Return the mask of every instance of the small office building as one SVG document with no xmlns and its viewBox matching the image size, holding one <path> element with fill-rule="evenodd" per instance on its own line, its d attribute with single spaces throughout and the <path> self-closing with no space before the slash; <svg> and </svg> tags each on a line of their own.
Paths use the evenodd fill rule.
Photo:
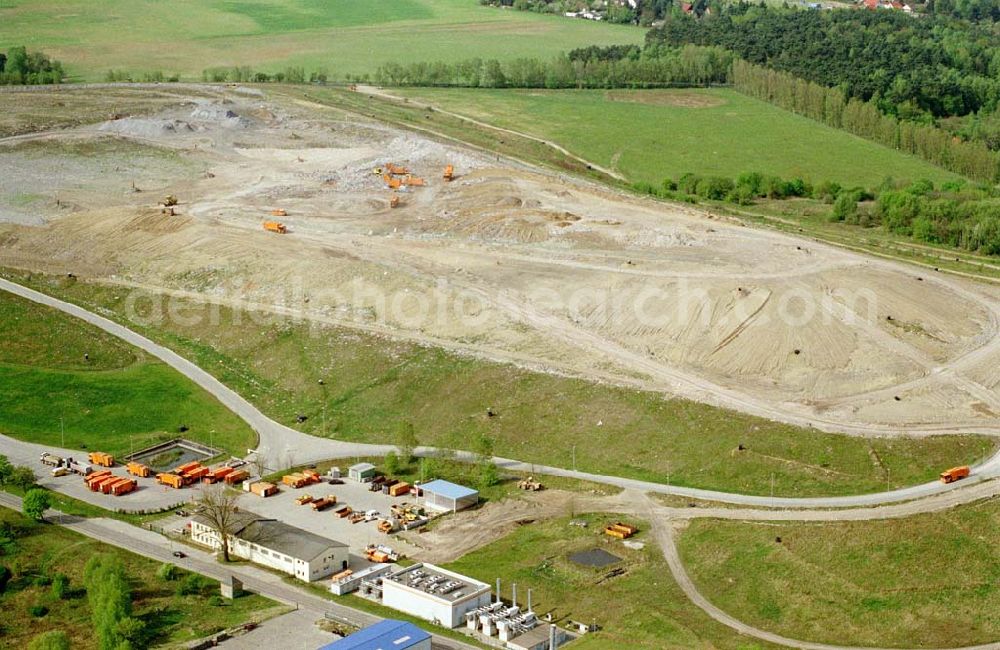
<svg viewBox="0 0 1000 650">
<path fill-rule="evenodd" d="M 419 486 L 419 489 L 422 493 L 425 507 L 442 512 L 454 512 L 476 506 L 479 500 L 479 491 L 444 480 L 435 480 Z"/>
<path fill-rule="evenodd" d="M 417 564 L 382 578 L 382 604 L 445 627 L 454 628 L 465 622 L 465 613 L 489 604 L 491 599 L 491 590 L 489 585 L 459 574 L 428 564 Z"/>
<path fill-rule="evenodd" d="M 351 466 L 348 471 L 348 478 L 358 482 L 369 482 L 376 476 L 376 466 L 367 462 L 363 462 Z"/>
</svg>

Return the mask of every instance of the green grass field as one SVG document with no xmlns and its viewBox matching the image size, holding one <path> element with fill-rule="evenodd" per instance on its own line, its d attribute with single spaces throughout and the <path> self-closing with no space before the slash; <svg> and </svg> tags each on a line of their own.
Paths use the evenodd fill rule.
<svg viewBox="0 0 1000 650">
<path fill-rule="evenodd" d="M 0 2 L 0 50 L 19 44 L 42 50 L 63 61 L 69 74 L 80 80 L 101 80 L 108 69 L 136 72 L 159 70 L 197 79 L 206 67 L 244 65 L 273 72 L 290 65 L 301 65 L 312 71 L 324 67 L 333 78 L 343 78 L 346 74 L 371 72 L 385 62 L 408 60 L 433 61 L 477 57 L 513 58 L 521 56 L 550 57 L 562 51 L 591 44 L 642 43 L 646 30 L 480 6 L 476 0 L 395 0 L 375 3 L 365 0 L 178 0 L 169 3 L 156 0 L 107 0 L 97 3 L 87 0 L 4 0 Z"/>
<path fill-rule="evenodd" d="M 696 520 L 680 539 L 680 551 L 690 574 L 708 600 L 737 618 L 761 628 L 798 639 L 846 645 L 889 647 L 961 647 L 1000 640 L 1000 619 L 995 615 L 1000 603 L 1000 561 L 995 540 L 1000 536 L 1000 506 L 995 499 L 947 511 L 895 520 L 813 524 Z"/>
<path fill-rule="evenodd" d="M 392 442 L 401 422 L 411 422 L 421 444 L 467 450 L 481 433 L 494 437 L 496 455 L 542 464 L 572 468 L 574 451 L 578 470 L 736 492 L 768 494 L 773 484 L 775 494 L 795 496 L 871 492 L 935 479 L 941 468 L 978 460 L 992 452 L 992 440 L 974 436 L 868 440 L 789 426 L 689 401 L 664 399 L 659 395 L 534 372 L 344 330 L 279 320 L 270 325 L 252 325 L 245 317 L 236 325 L 231 311 L 220 308 L 213 324 L 210 307 L 183 301 L 184 314 L 204 315 L 187 324 L 155 319 L 152 329 L 136 328 L 207 369 L 278 421 L 313 434 L 353 441 Z M 37 289 L 86 305 L 116 313 L 126 298 L 119 289 L 33 276 Z M 299 413 L 309 418 L 302 424 L 295 421 Z M 487 417 L 487 408 L 493 408 L 498 417 Z M 882 464 L 872 463 L 873 453 Z"/>
<path fill-rule="evenodd" d="M 798 176 L 814 181 L 832 180 L 851 185 L 874 186 L 889 174 L 897 179 L 929 178 L 936 183 L 956 176 L 913 157 L 864 140 L 727 89 L 574 91 L 447 89 L 396 89 L 391 92 L 418 99 L 479 120 L 555 141 L 573 153 L 599 165 L 616 170 L 632 181 L 659 183 L 666 177 L 677 178 L 686 173 L 734 177 L 749 170 L 791 178 Z"/>
<path fill-rule="evenodd" d="M 224 606 L 212 606 L 208 597 L 219 592 L 217 587 L 207 588 L 203 593 L 182 596 L 174 594 L 177 582 L 162 581 L 154 576 L 161 563 L 102 543 L 56 525 L 35 523 L 6 508 L 0 508 L 0 527 L 11 526 L 16 540 L 6 553 L 0 553 L 0 563 L 11 569 L 14 575 L 0 595 L 0 605 L 4 612 L 0 620 L 0 646 L 7 648 L 25 648 L 33 637 L 50 630 L 62 630 L 68 635 L 74 648 L 97 648 L 83 585 L 84 566 L 90 557 L 98 553 L 112 553 L 122 559 L 132 580 L 134 615 L 146 624 L 149 646 L 185 642 L 284 609 L 276 603 L 259 595 L 245 595 Z M 61 572 L 70 578 L 70 597 L 61 600 L 52 596 L 50 586 L 38 583 L 41 576 L 51 577 Z M 44 617 L 33 617 L 27 610 L 33 605 L 44 605 L 49 611 Z M 182 570 L 178 572 L 182 578 L 188 573 Z"/>
<path fill-rule="evenodd" d="M 595 650 L 614 647 L 655 650 L 705 648 L 724 650 L 754 650 L 773 646 L 741 637 L 713 621 L 689 602 L 674 582 L 658 546 L 648 533 L 648 527 L 643 521 L 627 520 L 641 528 L 636 540 L 647 543 L 643 550 L 632 550 L 602 534 L 602 527 L 622 517 L 611 515 L 584 515 L 575 518 L 589 522 L 587 528 L 570 526 L 568 518 L 549 520 L 522 527 L 500 540 L 464 556 L 446 567 L 491 584 L 499 577 L 506 597 L 510 597 L 510 584 L 518 583 L 519 603 L 523 603 L 527 589 L 531 589 L 534 609 L 540 616 L 552 611 L 554 618 L 597 623 L 601 629 L 574 642 L 571 647 L 581 650 Z M 599 548 L 621 558 L 621 562 L 603 569 L 582 566 L 569 560 L 569 554 Z M 623 576 L 604 578 L 609 571 L 619 567 L 627 570 Z"/>
<path fill-rule="evenodd" d="M 49 308 L 0 292 L 0 329 L 10 344 L 0 347 L 0 432 L 42 444 L 61 445 L 64 431 L 67 448 L 100 449 L 117 455 L 129 451 L 133 443 L 135 450 L 159 440 L 178 437 L 181 425 L 190 429 L 182 435 L 235 452 L 254 446 L 255 434 L 211 396 L 172 369 L 100 330 Z"/>
</svg>

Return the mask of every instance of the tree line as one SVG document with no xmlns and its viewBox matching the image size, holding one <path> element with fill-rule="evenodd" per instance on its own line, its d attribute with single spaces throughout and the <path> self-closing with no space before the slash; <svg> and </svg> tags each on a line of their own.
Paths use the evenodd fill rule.
<svg viewBox="0 0 1000 650">
<path fill-rule="evenodd" d="M 58 60 L 54 60 L 40 51 L 30 52 L 23 46 L 10 48 L 6 53 L 0 53 L 0 85 L 25 85 L 58 84 L 62 82 L 64 75 L 62 64 Z"/>
<path fill-rule="evenodd" d="M 623 47 L 619 55 L 595 55 L 592 47 L 545 61 L 535 58 L 521 58 L 504 61 L 474 58 L 453 62 L 431 62 L 389 63 L 378 67 L 373 79 L 378 84 L 396 86 L 442 86 L 496 88 L 651 88 L 681 86 L 701 86 L 726 83 L 733 56 L 722 48 L 687 46 L 657 51 L 653 57 Z"/>
<path fill-rule="evenodd" d="M 915 155 L 944 168 L 970 178 L 985 182 L 995 182 L 1000 172 L 1000 157 L 981 142 L 963 141 L 934 126 L 901 120 L 891 115 L 885 115 L 872 103 L 848 96 L 839 88 L 831 88 L 784 73 L 736 59 L 733 63 L 730 80 L 736 90 L 831 126 L 901 151 Z"/>
<path fill-rule="evenodd" d="M 756 172 L 746 172 L 735 178 L 687 173 L 677 179 L 667 178 L 659 185 L 647 182 L 633 183 L 636 191 L 656 197 L 693 203 L 704 200 L 726 202 L 742 206 L 751 205 L 762 199 L 774 200 L 809 198 L 830 205 L 828 220 L 866 228 L 880 227 L 888 232 L 922 242 L 943 245 L 987 255 L 1000 256 L 1000 189 L 982 185 L 974 185 L 962 180 L 949 181 L 936 188 L 930 180 L 920 180 L 904 185 L 888 177 L 876 188 L 846 187 L 832 180 L 814 184 L 802 178 L 785 179 Z"/>
<path fill-rule="evenodd" d="M 646 26 L 666 15 L 678 5 L 672 0 L 634 0 L 634 7 L 629 3 L 610 2 L 600 6 L 596 10 L 606 22 L 622 24 L 636 24 Z M 561 15 L 570 12 L 590 11 L 595 4 L 584 0 L 480 0 L 480 4 L 501 7 L 511 7 L 516 10 Z M 706 4 L 708 0 L 697 0 Z"/>
</svg>

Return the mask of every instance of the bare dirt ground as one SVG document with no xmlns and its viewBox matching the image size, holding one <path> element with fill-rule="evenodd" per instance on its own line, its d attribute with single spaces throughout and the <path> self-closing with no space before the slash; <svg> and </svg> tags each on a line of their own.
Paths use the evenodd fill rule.
<svg viewBox="0 0 1000 650">
<path fill-rule="evenodd" d="M 774 419 L 856 434 L 997 432 L 1000 424 L 1000 300 L 994 288 L 879 260 L 717 218 L 703 211 L 638 199 L 328 109 L 242 89 L 178 89 L 154 111 L 137 91 L 146 108 L 135 116 L 0 139 L 0 266 L 64 273 L 119 285 L 148 287 L 227 304 L 245 304 L 421 341 L 481 356 L 698 399 Z M 389 208 L 390 192 L 373 169 L 390 161 L 407 166 L 427 184 L 400 194 L 401 207 Z M 286 210 L 287 235 L 268 234 L 260 226 L 277 207 Z M 158 202 L 168 193 L 181 200 L 173 216 L 161 212 Z M 449 184 L 440 178 L 445 164 L 455 164 L 458 177 Z M 19 107 L 34 101 L 29 92 L 16 96 Z"/>
</svg>

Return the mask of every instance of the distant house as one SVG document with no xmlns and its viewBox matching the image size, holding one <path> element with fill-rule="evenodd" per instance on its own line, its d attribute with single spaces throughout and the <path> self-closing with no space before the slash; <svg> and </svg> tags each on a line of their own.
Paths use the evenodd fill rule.
<svg viewBox="0 0 1000 650">
<path fill-rule="evenodd" d="M 244 511 L 229 540 L 229 552 L 236 556 L 272 568 L 308 582 L 319 580 L 348 568 L 349 550 L 348 545 L 286 524 L 277 520 L 264 518 Z M 222 549 L 219 533 L 200 515 L 195 515 L 190 522 L 191 541 L 215 549 Z"/>
</svg>

